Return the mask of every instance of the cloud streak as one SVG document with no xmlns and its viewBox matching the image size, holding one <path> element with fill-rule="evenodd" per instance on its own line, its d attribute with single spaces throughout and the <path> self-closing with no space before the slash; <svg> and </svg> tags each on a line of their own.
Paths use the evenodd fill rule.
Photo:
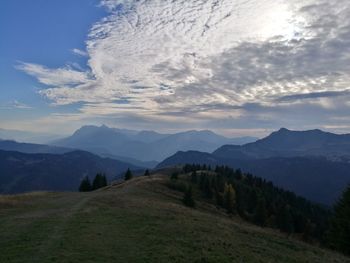
<svg viewBox="0 0 350 263">
<path fill-rule="evenodd" d="M 26 104 L 16 100 L 15 100 L 13 101 L 12 101 L 5 103 L 1 105 L 0 106 L 0 110 L 11 110 L 15 109 L 24 110 L 32 109 L 32 107 Z"/>
<path fill-rule="evenodd" d="M 333 2 L 321 0 L 293 1 L 277 0 L 206 0 L 161 0 L 105 0 L 100 3 L 109 10 L 110 15 L 92 26 L 86 44 L 89 71 L 79 71 L 68 66 L 56 69 L 51 69 L 41 65 L 22 62 L 17 68 L 37 78 L 39 82 L 48 87 L 39 92 L 58 106 L 83 102 L 80 112 L 102 116 L 121 114 L 163 119 L 166 115 L 171 120 L 185 111 L 188 118 L 218 120 L 227 118 L 227 110 L 235 119 L 252 114 L 255 111 L 245 105 L 260 105 L 271 108 L 289 108 L 291 104 L 303 103 L 302 108 L 312 107 L 316 104 L 326 109 L 340 96 L 347 96 L 350 84 L 350 4 L 345 0 Z M 82 51 L 75 49 L 74 53 L 84 55 Z"/>
</svg>

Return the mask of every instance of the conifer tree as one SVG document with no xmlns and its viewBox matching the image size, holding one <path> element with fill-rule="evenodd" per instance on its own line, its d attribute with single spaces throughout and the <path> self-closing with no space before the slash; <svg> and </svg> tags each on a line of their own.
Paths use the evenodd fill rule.
<svg viewBox="0 0 350 263">
<path fill-rule="evenodd" d="M 81 182 L 79 189 L 80 192 L 88 192 L 92 190 L 92 188 L 89 178 L 86 176 Z"/>
<path fill-rule="evenodd" d="M 193 197 L 193 195 L 192 186 L 188 186 L 184 194 L 183 201 L 184 204 L 189 207 L 195 207 L 195 201 Z"/>
<path fill-rule="evenodd" d="M 125 181 L 132 179 L 133 175 L 130 169 L 128 168 L 126 172 L 124 177 Z"/>
<path fill-rule="evenodd" d="M 216 190 L 215 195 L 216 204 L 221 207 L 224 205 L 224 198 L 223 193 L 222 193 L 218 191 L 217 192 Z"/>
<path fill-rule="evenodd" d="M 212 181 L 210 177 L 211 176 L 206 175 L 205 177 L 204 186 L 204 193 L 205 197 L 211 199 L 213 198 L 213 194 Z"/>
<path fill-rule="evenodd" d="M 279 227 L 282 231 L 287 233 L 290 234 L 293 232 L 294 232 L 294 225 L 292 216 L 290 211 L 290 207 L 289 205 L 285 205 L 287 206 L 283 207 L 278 215 L 278 221 Z"/>
<path fill-rule="evenodd" d="M 267 219 L 267 212 L 265 199 L 262 197 L 260 197 L 258 201 L 258 202 L 254 218 L 255 225 L 256 224 L 261 226 L 265 226 Z"/>
<path fill-rule="evenodd" d="M 101 179 L 102 183 L 102 187 L 104 187 L 108 185 L 107 178 L 105 174 L 102 175 L 102 181 Z"/>
<path fill-rule="evenodd" d="M 191 182 L 193 183 L 197 183 L 197 174 L 194 170 L 191 174 Z"/>
<path fill-rule="evenodd" d="M 148 169 L 147 168 L 144 174 L 144 176 L 150 176 L 150 173 Z"/>
<path fill-rule="evenodd" d="M 103 187 L 107 186 L 107 180 L 105 175 L 103 174 L 98 173 L 95 177 L 93 181 L 92 188 L 92 190 L 96 190 Z"/>
<path fill-rule="evenodd" d="M 171 180 L 177 180 L 178 178 L 178 172 L 173 172 L 171 175 Z"/>
<path fill-rule="evenodd" d="M 344 191 L 344 192 L 341 198 L 335 206 L 334 211 L 334 215 L 331 221 L 330 229 L 327 237 L 329 245 L 333 248 L 345 254 L 350 255 L 350 186 Z"/>
<path fill-rule="evenodd" d="M 236 202 L 236 194 L 234 189 L 232 185 L 231 184 L 227 184 L 225 185 L 224 196 L 224 206 L 229 214 L 233 214 L 235 210 Z"/>
</svg>

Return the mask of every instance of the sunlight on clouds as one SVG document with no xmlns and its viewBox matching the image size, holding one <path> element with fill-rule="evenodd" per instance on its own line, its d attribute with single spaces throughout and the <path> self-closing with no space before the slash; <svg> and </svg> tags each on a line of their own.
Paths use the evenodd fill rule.
<svg viewBox="0 0 350 263">
<path fill-rule="evenodd" d="M 260 27 L 257 31 L 265 38 L 270 38 L 276 36 L 280 36 L 286 40 L 300 39 L 304 29 L 303 26 L 304 22 L 304 18 L 300 16 L 299 17 L 295 15 L 286 1 L 280 1 L 280 3 L 275 5 L 268 10 L 264 14 L 265 21 L 261 23 Z"/>
<path fill-rule="evenodd" d="M 160 118 L 168 114 L 172 118 L 180 117 L 178 112 L 191 112 L 193 116 L 207 118 L 224 118 L 228 110 L 232 116 L 240 116 L 246 104 L 260 104 L 266 106 L 280 106 L 294 103 L 289 96 L 289 101 L 277 99 L 286 96 L 328 91 L 340 91 L 348 88 L 350 81 L 350 63 L 348 39 L 350 35 L 350 30 L 346 30 L 350 24 L 347 18 L 350 13 L 348 2 L 342 0 L 333 4 L 323 0 L 292 1 L 280 0 L 192 0 L 103 0 L 100 4 L 109 10 L 110 15 L 92 26 L 87 41 L 88 71 L 80 71 L 68 66 L 56 69 L 51 69 L 37 64 L 21 63 L 18 68 L 37 78 L 39 82 L 48 86 L 39 92 L 57 105 L 73 104 L 79 102 L 84 102 L 80 109 L 83 114 L 98 115 L 134 114 L 138 116 L 153 116 Z M 326 109 L 331 109 L 329 100 L 324 99 L 317 102 Z M 85 55 L 82 50 L 72 50 L 75 54 Z M 125 103 L 115 102 L 121 100 Z"/>
</svg>

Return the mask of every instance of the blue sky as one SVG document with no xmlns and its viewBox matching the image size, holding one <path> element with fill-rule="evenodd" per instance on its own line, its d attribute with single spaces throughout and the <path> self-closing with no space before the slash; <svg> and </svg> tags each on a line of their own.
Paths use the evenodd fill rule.
<svg viewBox="0 0 350 263">
<path fill-rule="evenodd" d="M 64 107 L 52 107 L 49 102 L 37 93 L 38 89 L 45 88 L 36 79 L 15 68 L 21 62 L 33 62 L 51 67 L 58 67 L 68 64 L 74 65 L 76 63 L 81 67 L 86 67 L 87 58 L 76 54 L 71 50 L 76 49 L 84 50 L 86 38 L 91 25 L 106 15 L 106 10 L 99 6 L 100 2 L 96 0 L 63 0 L 57 1 L 37 0 L 33 1 L 13 0 L 2 0 L 0 4 L 0 34 L 2 41 L 0 41 L 0 55 L 1 59 L 0 70 L 0 85 L 1 89 L 0 104 L 0 117 L 2 121 L 17 119 L 30 118 L 36 118 L 57 112 L 75 112 L 76 104 Z M 7 128 L 3 121 L 1 127 Z M 14 126 L 20 130 L 21 127 Z"/>
<path fill-rule="evenodd" d="M 105 124 L 119 128 L 154 129 L 167 132 L 190 129 L 210 129 L 229 136 L 244 135 L 262 136 L 281 127 L 300 130 L 317 128 L 345 134 L 350 131 L 350 5 L 348 0 L 333 1 L 319 0 L 196 0 L 161 0 L 2 0 L 0 4 L 0 88 L 0 128 L 53 133 L 70 133 L 84 124 Z"/>
</svg>

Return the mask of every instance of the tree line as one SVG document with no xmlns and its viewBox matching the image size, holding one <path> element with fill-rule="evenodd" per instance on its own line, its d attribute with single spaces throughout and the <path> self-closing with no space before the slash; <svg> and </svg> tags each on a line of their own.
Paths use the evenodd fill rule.
<svg viewBox="0 0 350 263">
<path fill-rule="evenodd" d="M 226 166 L 218 166 L 212 171 L 210 166 L 194 164 L 188 164 L 183 167 L 183 173 L 188 174 L 187 178 L 190 182 L 189 188 L 192 191 L 185 190 L 185 194 L 186 204 L 195 204 L 192 187 L 197 187 L 203 197 L 212 202 L 215 202 L 217 206 L 226 209 L 227 213 L 232 214 L 236 214 L 248 221 L 263 227 L 267 227 L 276 228 L 289 234 L 295 233 L 300 235 L 304 241 L 317 240 L 323 245 L 341 252 L 350 256 L 350 185 L 346 188 L 341 197 L 331 210 L 327 208 L 309 201 L 304 198 L 297 196 L 292 192 L 284 190 L 273 185 L 273 183 L 247 173 L 246 175 L 239 169 L 236 170 Z"/>
<path fill-rule="evenodd" d="M 99 173 L 98 173 L 91 184 L 89 177 L 87 176 L 82 180 L 80 185 L 79 190 L 81 192 L 87 192 L 96 190 L 103 187 L 107 186 L 107 179 L 105 174 Z"/>
<path fill-rule="evenodd" d="M 80 184 L 79 189 L 80 192 L 86 192 L 93 191 L 106 186 L 108 185 L 107 178 L 105 174 L 103 173 L 98 173 L 95 177 L 92 183 L 91 182 L 88 176 L 84 177 Z M 129 168 L 128 168 L 124 175 L 124 180 L 127 181 L 133 178 L 133 174 Z M 147 169 L 146 168 L 144 175 L 145 176 L 150 176 L 150 171 Z"/>
<path fill-rule="evenodd" d="M 314 203 L 296 195 L 292 192 L 284 190 L 273 185 L 273 183 L 247 173 L 242 173 L 241 169 L 236 170 L 226 166 L 216 166 L 213 170 L 210 166 L 194 164 L 185 164 L 182 173 L 187 175 L 182 177 L 187 181 L 187 187 L 177 185 L 178 190 L 183 189 L 184 195 L 184 203 L 189 206 L 195 207 L 194 193 L 196 188 L 203 199 L 215 204 L 219 208 L 225 209 L 228 214 L 234 214 L 239 216 L 245 220 L 262 227 L 276 228 L 283 232 L 296 235 L 300 237 L 305 241 L 317 241 L 323 245 L 336 249 L 346 254 L 350 254 L 350 187 L 346 190 L 343 196 L 335 207 L 334 212 L 330 209 Z M 172 175 L 172 180 L 176 180 L 181 177 Z"/>
</svg>

